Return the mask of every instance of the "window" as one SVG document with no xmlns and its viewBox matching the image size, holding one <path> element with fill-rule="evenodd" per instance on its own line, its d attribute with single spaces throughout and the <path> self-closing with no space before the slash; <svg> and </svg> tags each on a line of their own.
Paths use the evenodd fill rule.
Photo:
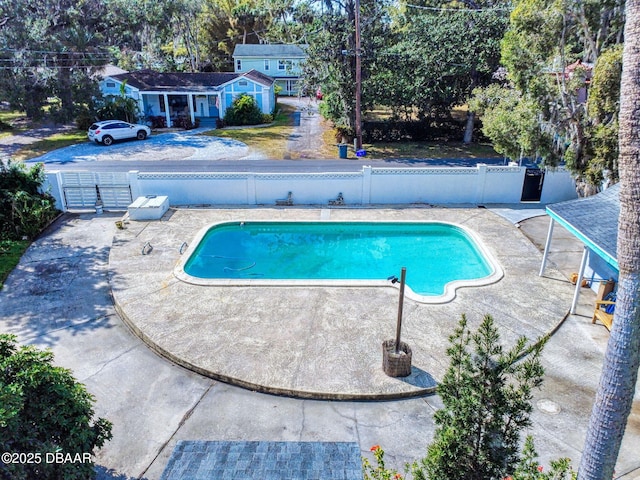
<svg viewBox="0 0 640 480">
<path fill-rule="evenodd" d="M 241 71 L 242 69 L 242 62 L 239 58 L 237 61 L 236 59 L 236 71 Z"/>
<path fill-rule="evenodd" d="M 116 86 L 115 82 L 106 82 L 106 87 L 109 88 L 115 88 Z"/>
<path fill-rule="evenodd" d="M 165 104 L 164 97 L 163 95 L 158 95 L 158 97 L 160 108 L 160 112 L 164 113 L 166 112 L 166 108 Z"/>
<path fill-rule="evenodd" d="M 293 63 L 291 60 L 279 60 L 278 63 L 278 70 L 280 71 L 291 70 Z"/>
<path fill-rule="evenodd" d="M 265 59 L 264 62 L 264 70 L 267 71 L 270 69 L 270 61 Z"/>
<path fill-rule="evenodd" d="M 242 80 L 238 82 L 239 86 L 246 87 L 248 84 L 249 83 L 245 80 Z"/>
</svg>

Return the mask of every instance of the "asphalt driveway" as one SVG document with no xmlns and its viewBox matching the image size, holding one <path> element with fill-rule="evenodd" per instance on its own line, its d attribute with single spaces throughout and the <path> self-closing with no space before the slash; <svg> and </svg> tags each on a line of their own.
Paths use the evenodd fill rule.
<svg viewBox="0 0 640 480">
<path fill-rule="evenodd" d="M 250 157 L 254 159 L 260 157 L 245 144 L 236 140 L 203 135 L 204 129 L 159 133 L 154 132 L 150 137 L 143 141 L 132 140 L 119 142 L 107 147 L 89 141 L 52 151 L 39 157 L 30 159 L 28 163 L 42 162 L 48 165 L 57 165 L 79 164 L 99 161 L 151 161 L 174 160 L 238 160 Z"/>
</svg>

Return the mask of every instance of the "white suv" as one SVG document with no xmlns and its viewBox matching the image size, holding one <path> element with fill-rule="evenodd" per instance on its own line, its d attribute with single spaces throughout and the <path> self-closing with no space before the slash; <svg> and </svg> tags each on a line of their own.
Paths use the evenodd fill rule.
<svg viewBox="0 0 640 480">
<path fill-rule="evenodd" d="M 110 120 L 93 123 L 88 131 L 88 139 L 100 143 L 106 146 L 110 146 L 116 140 L 138 138 L 136 139 L 143 140 L 151 134 L 151 130 L 148 126 L 136 124 L 132 124 L 118 120 Z"/>
</svg>

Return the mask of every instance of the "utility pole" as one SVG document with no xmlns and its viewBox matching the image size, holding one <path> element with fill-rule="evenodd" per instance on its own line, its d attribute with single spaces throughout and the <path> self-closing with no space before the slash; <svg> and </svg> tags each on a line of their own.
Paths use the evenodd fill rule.
<svg viewBox="0 0 640 480">
<path fill-rule="evenodd" d="M 356 90 L 355 95 L 355 145 L 356 151 L 362 148 L 362 135 L 361 112 L 361 93 L 362 85 L 361 62 L 361 55 L 360 22 L 360 0 L 355 0 L 355 64 L 356 68 L 355 79 L 355 86 Z"/>
</svg>

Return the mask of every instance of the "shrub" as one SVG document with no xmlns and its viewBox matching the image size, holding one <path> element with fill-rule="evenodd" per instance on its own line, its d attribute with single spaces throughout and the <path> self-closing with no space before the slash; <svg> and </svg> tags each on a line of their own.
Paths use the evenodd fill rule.
<svg viewBox="0 0 640 480">
<path fill-rule="evenodd" d="M 543 370 L 539 358 L 543 343 L 529 348 L 525 337 L 519 338 L 515 346 L 505 352 L 501 346 L 498 332 L 490 315 L 485 315 L 477 333 L 471 333 L 467 328 L 467 320 L 463 314 L 457 329 L 449 339 L 450 343 L 447 354 L 452 362 L 437 390 L 445 407 L 435 414 L 436 431 L 434 441 L 429 445 L 426 458 L 412 465 L 413 478 L 417 480 L 440 479 L 480 480 L 502 478 L 513 470 L 519 460 L 520 431 L 530 425 L 532 389 L 542 383 Z"/>
<path fill-rule="evenodd" d="M 40 191 L 44 178 L 44 169 L 43 164 L 37 164 L 28 169 L 23 163 L 7 161 L 9 162 L 0 162 L 0 239 L 20 239 L 24 237 L 33 238 L 59 213 L 55 207 L 55 200 L 49 195 Z"/>
<path fill-rule="evenodd" d="M 53 365 L 53 354 L 49 351 L 42 351 L 33 346 L 17 346 L 15 336 L 0 333 L 0 397 L 2 401 L 0 411 L 0 452 L 33 453 L 32 462 L 5 462 L 0 469 L 0 478 L 54 480 L 58 479 L 77 480 L 94 478 L 93 450 L 100 447 L 111 438 L 111 423 L 103 418 L 94 419 L 93 399 L 84 386 L 76 381 L 69 370 Z M 59 462 L 50 461 L 57 454 L 82 461 Z"/>
<path fill-rule="evenodd" d="M 91 113 L 88 108 L 83 108 L 77 115 L 75 119 L 75 123 L 78 130 L 87 131 L 94 121 L 94 117 Z"/>
<path fill-rule="evenodd" d="M 234 100 L 232 105 L 225 111 L 224 122 L 228 125 L 257 125 L 263 123 L 263 115 L 254 98 L 246 94 L 242 94 Z"/>
</svg>

